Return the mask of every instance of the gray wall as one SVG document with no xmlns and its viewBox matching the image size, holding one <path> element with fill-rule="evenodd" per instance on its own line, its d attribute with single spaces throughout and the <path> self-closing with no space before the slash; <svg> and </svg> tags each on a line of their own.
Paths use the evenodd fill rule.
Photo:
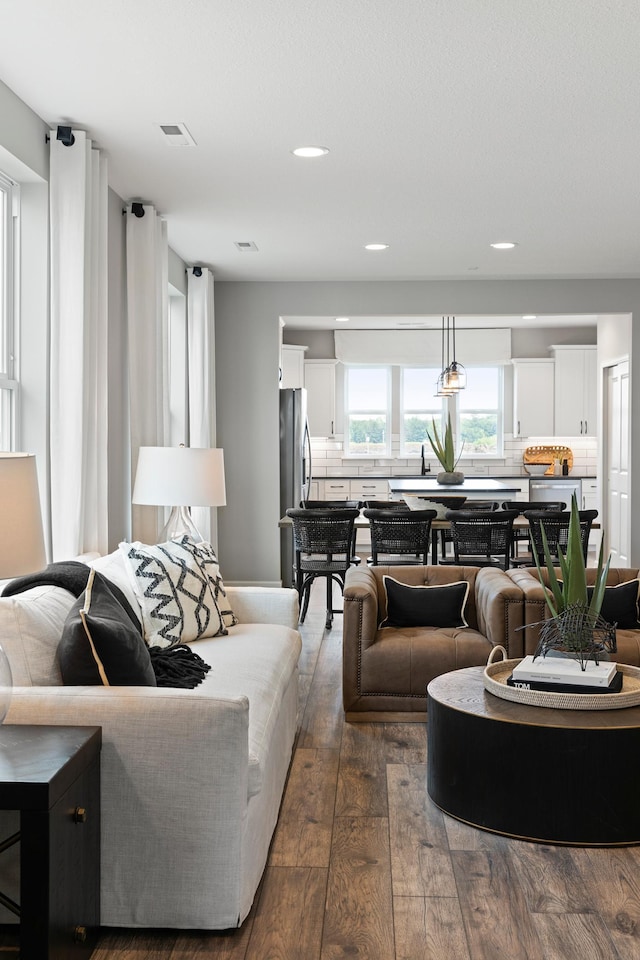
<svg viewBox="0 0 640 960">
<path fill-rule="evenodd" d="M 278 582 L 279 575 L 278 361 L 279 317 L 288 315 L 411 314 L 463 314 L 510 315 L 527 313 L 544 314 L 631 314 L 640 319 L 640 280 L 479 280 L 419 282 L 234 283 L 216 282 L 218 444 L 225 449 L 228 506 L 219 510 L 219 548 L 224 578 L 236 582 Z M 640 503 L 640 417 L 635 422 L 632 449 L 632 497 Z M 640 565 L 640 511 L 633 512 L 631 537 L 631 563 Z M 640 409 L 640 378 L 632 378 L 632 409 Z M 640 338 L 633 338 L 632 359 L 640 363 Z"/>
<path fill-rule="evenodd" d="M 40 180 L 48 180 L 49 162 L 49 150 L 46 140 L 48 125 L 8 88 L 4 83 L 0 80 L 0 117 L 2 117 L 2 126 L 0 130 L 0 169 L 19 182 Z"/>
</svg>

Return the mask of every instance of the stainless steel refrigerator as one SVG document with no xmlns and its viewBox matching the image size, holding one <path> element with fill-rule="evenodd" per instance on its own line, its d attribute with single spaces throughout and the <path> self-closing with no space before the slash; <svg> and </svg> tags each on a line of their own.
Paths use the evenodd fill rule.
<svg viewBox="0 0 640 960">
<path fill-rule="evenodd" d="M 279 390 L 280 396 L 280 516 L 284 515 L 287 508 L 300 506 L 301 501 L 305 501 L 309 498 L 312 468 L 310 438 L 307 417 L 307 391 L 303 388 L 288 388 Z M 293 541 L 291 529 L 281 529 L 281 577 L 284 586 L 293 586 Z"/>
</svg>

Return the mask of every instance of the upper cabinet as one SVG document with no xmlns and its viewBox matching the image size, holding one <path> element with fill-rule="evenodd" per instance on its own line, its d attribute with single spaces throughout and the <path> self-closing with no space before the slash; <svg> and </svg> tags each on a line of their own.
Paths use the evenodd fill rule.
<svg viewBox="0 0 640 960">
<path fill-rule="evenodd" d="M 512 359 L 514 370 L 514 416 L 513 431 L 515 437 L 542 436 L 554 435 L 554 360 L 545 358 L 541 359 Z"/>
<path fill-rule="evenodd" d="M 555 359 L 555 428 L 554 432 L 556 436 L 595 436 L 597 432 L 597 349 L 595 345 L 583 346 L 551 346 Z"/>
<path fill-rule="evenodd" d="M 281 375 L 280 386 L 283 388 L 298 388 L 304 386 L 304 354 L 307 349 L 307 346 L 282 344 L 281 349 Z"/>
<path fill-rule="evenodd" d="M 336 360 L 328 359 L 326 360 L 307 360 L 304 364 L 304 384 L 307 390 L 307 406 L 310 436 L 315 437 L 329 437 L 335 434 L 335 397 L 336 387 L 335 380 Z"/>
</svg>

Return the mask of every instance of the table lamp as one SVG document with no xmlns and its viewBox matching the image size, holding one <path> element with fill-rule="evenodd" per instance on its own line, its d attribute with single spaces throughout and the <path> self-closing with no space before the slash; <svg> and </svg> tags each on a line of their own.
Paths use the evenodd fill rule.
<svg viewBox="0 0 640 960">
<path fill-rule="evenodd" d="M 140 447 L 132 500 L 133 504 L 167 506 L 172 508 L 168 522 L 160 535 L 160 542 L 177 539 L 188 534 L 196 543 L 203 540 L 190 515 L 190 507 L 197 506 L 209 507 L 226 505 L 223 450 L 212 448 L 192 448 L 181 445 L 177 447 Z"/>
<path fill-rule="evenodd" d="M 35 456 L 25 453 L 14 453 L 0 452 L 0 580 L 10 579 L 40 570 L 46 566 L 46 560 Z M 12 681 L 10 665 L 5 653 L 0 646 L 0 723 L 4 720 L 11 699 Z"/>
</svg>

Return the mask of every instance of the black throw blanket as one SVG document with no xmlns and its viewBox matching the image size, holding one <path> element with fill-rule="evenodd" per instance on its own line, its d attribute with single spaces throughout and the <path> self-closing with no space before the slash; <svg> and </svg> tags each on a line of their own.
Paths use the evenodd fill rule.
<svg viewBox="0 0 640 960">
<path fill-rule="evenodd" d="M 193 688 L 202 682 L 211 667 L 186 644 L 178 644 L 168 648 L 148 647 L 152 665 L 156 677 L 157 687 L 167 687 Z M 64 561 L 49 564 L 44 570 L 14 579 L 5 586 L 1 595 L 6 597 L 15 595 L 37 586 L 50 585 L 57 586 L 67 590 L 77 599 L 85 590 L 91 567 L 79 561 Z M 102 577 L 141 636 L 142 632 L 140 622 L 124 594 L 116 584 L 106 578 Z"/>
</svg>

